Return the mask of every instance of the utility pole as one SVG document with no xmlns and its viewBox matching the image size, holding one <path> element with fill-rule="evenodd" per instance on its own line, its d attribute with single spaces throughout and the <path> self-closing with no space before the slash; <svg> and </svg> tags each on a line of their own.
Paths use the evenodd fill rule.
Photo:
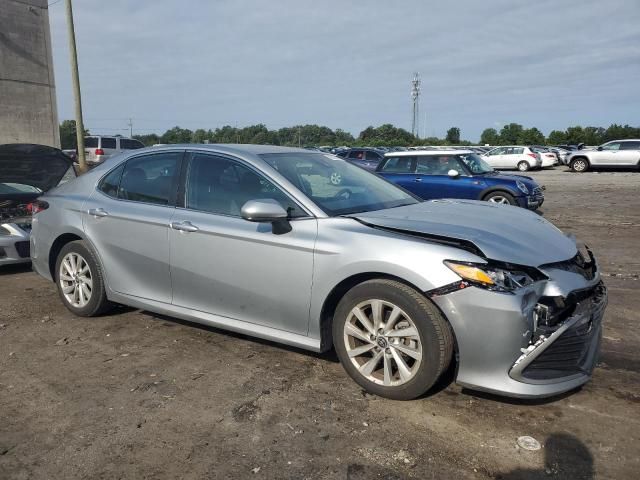
<svg viewBox="0 0 640 480">
<path fill-rule="evenodd" d="M 133 125 L 132 120 L 130 117 L 128 120 L 128 124 L 127 124 L 130 130 L 130 138 L 134 137 L 133 136 Z"/>
<path fill-rule="evenodd" d="M 419 137 L 419 102 L 420 88 L 421 82 L 419 73 L 415 71 L 413 79 L 411 83 L 412 86 L 411 91 L 411 96 L 413 104 L 412 125 L 412 134 L 417 137 Z"/>
<path fill-rule="evenodd" d="M 301 129 L 302 128 L 298 127 L 298 145 L 300 149 L 301 146 Z"/>
<path fill-rule="evenodd" d="M 77 143 L 77 157 L 79 164 L 80 171 L 83 173 L 87 171 L 87 166 L 85 157 L 84 140 L 84 128 L 82 114 L 82 107 L 78 68 L 76 44 L 71 0 L 65 0 L 68 31 L 68 35 L 72 76 L 75 110 L 76 131 Z"/>
</svg>

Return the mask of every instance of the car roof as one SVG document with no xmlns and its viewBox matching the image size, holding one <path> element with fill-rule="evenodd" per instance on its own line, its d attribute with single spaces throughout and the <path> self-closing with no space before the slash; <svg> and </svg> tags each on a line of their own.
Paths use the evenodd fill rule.
<svg viewBox="0 0 640 480">
<path fill-rule="evenodd" d="M 471 150 L 465 149 L 450 149 L 446 150 L 420 150 L 404 151 L 390 152 L 385 154 L 385 157 L 404 156 L 435 156 L 442 155 L 465 154 L 471 154 L 476 153 Z"/>
<path fill-rule="evenodd" d="M 151 148 L 155 151 L 166 149 L 195 149 L 216 152 L 222 152 L 232 154 L 250 154 L 255 155 L 279 153 L 303 153 L 307 154 L 316 153 L 322 153 L 326 154 L 326 152 L 316 152 L 303 148 L 278 146 L 274 145 L 238 144 L 166 144 Z"/>
</svg>

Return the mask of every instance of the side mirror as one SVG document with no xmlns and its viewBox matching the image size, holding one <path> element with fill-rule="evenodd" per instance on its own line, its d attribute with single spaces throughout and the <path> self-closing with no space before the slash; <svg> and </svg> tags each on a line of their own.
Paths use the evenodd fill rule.
<svg viewBox="0 0 640 480">
<path fill-rule="evenodd" d="M 288 213 L 276 200 L 270 199 L 259 199 L 246 202 L 241 209 L 241 215 L 243 219 L 253 222 L 268 222 L 272 223 L 272 232 L 275 234 L 283 234 L 291 231 L 291 226 L 288 220 Z"/>
<path fill-rule="evenodd" d="M 454 169 L 452 169 L 448 171 L 448 176 L 452 178 L 456 178 L 459 177 L 460 173 L 456 170 Z"/>
<path fill-rule="evenodd" d="M 598 146 L 597 149 L 599 151 L 603 151 L 603 147 L 602 146 Z"/>
</svg>

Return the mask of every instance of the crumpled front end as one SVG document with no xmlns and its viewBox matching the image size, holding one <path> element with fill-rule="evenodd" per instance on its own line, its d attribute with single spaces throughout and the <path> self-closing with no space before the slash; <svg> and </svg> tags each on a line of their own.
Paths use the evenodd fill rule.
<svg viewBox="0 0 640 480">
<path fill-rule="evenodd" d="M 602 333 L 602 321 L 607 301 L 607 291 L 600 278 L 596 263 L 589 251 L 590 261 L 579 254 L 569 260 L 538 267 L 548 278 L 511 293 L 495 292 L 472 286 L 444 294 L 435 293 L 432 298 L 449 320 L 455 333 L 458 349 L 458 363 L 457 382 L 467 387 L 509 396 L 530 398 L 552 396 L 574 389 L 589 380 L 598 358 Z"/>
</svg>

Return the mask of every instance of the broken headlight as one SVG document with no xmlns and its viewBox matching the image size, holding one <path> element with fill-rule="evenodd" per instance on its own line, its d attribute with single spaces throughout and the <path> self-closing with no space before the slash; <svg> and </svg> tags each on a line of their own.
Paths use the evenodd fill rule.
<svg viewBox="0 0 640 480">
<path fill-rule="evenodd" d="M 466 263 L 447 260 L 444 264 L 457 274 L 465 281 L 472 285 L 494 291 L 511 292 L 546 278 L 543 274 L 536 269 L 528 267 L 523 267 L 514 265 L 482 264 Z"/>
</svg>

